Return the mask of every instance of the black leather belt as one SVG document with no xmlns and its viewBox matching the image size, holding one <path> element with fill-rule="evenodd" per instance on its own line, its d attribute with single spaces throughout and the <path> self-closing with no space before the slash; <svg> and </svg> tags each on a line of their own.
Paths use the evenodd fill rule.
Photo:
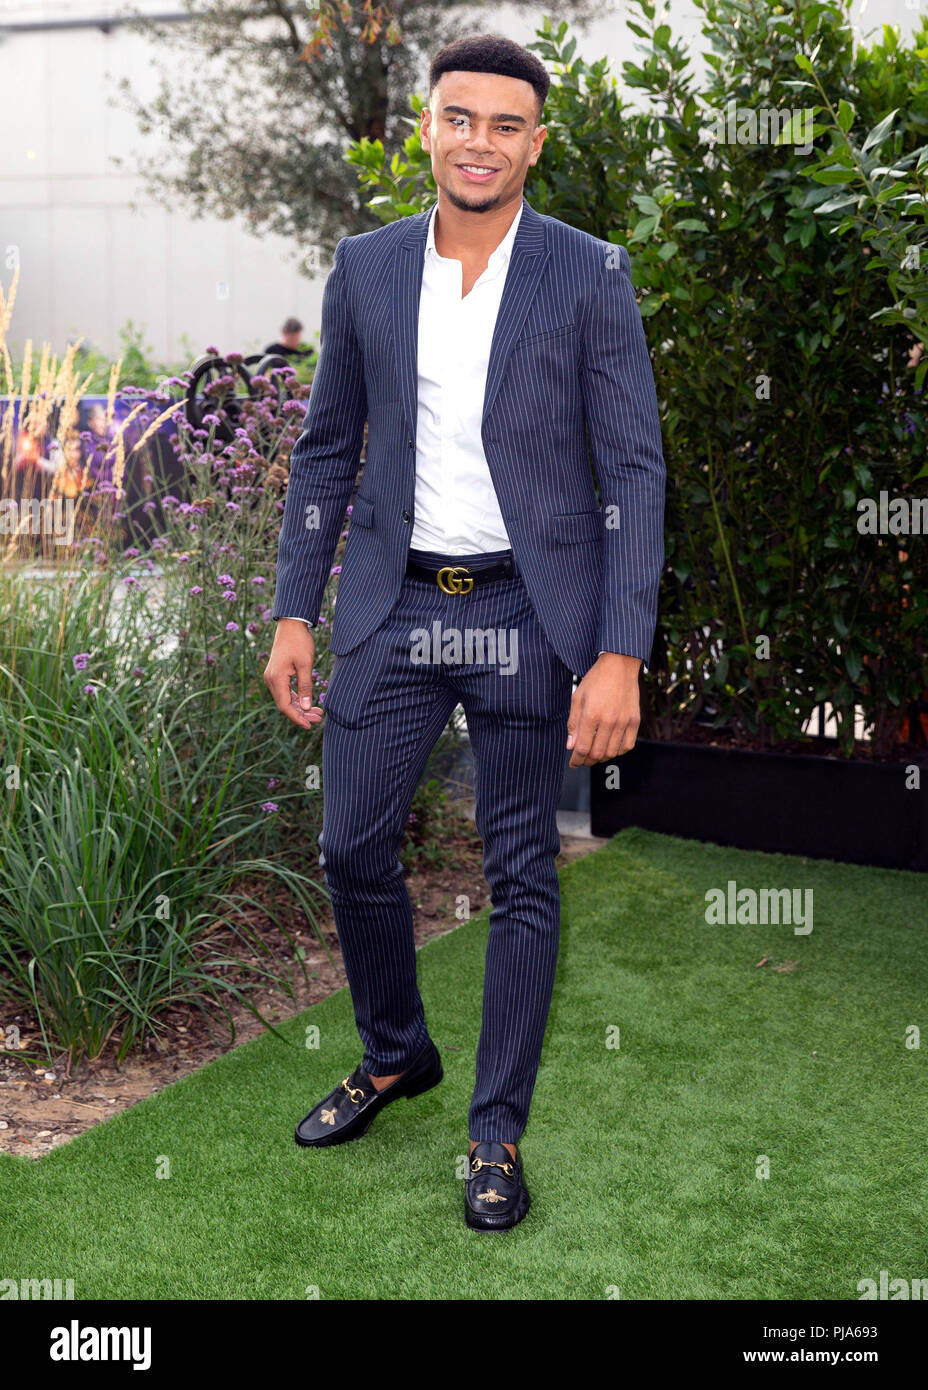
<svg viewBox="0 0 928 1390">
<path fill-rule="evenodd" d="M 481 565 L 475 562 L 472 566 L 462 563 L 433 566 L 421 565 L 410 559 L 405 570 L 407 576 L 435 584 L 447 594 L 461 594 L 469 592 L 472 588 L 506 579 L 514 578 L 516 573 L 511 555 L 489 565 Z"/>
</svg>

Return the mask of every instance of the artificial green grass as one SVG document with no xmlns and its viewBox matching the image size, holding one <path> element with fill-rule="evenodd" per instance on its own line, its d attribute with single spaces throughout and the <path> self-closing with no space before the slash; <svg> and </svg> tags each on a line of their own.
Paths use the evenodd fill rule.
<svg viewBox="0 0 928 1390">
<path fill-rule="evenodd" d="M 480 1013 L 485 916 L 427 944 L 418 958 L 429 1029 L 442 1053 L 446 1080 L 430 1094 L 388 1106 L 362 1140 L 325 1151 L 297 1149 L 291 1136 L 295 1122 L 360 1059 L 360 1048 L 346 989 L 283 1026 L 291 1048 L 267 1033 L 42 1159 L 0 1159 L 0 1277 L 74 1279 L 76 1298 L 157 1298 L 359 1299 L 650 1299 L 859 1298 L 858 1280 L 928 1277 L 925 1214 L 928 1096 L 925 1050 L 905 1047 L 908 1027 L 928 1028 L 925 879 L 919 875 L 743 852 L 630 830 L 562 872 L 562 952 L 546 1042 L 522 1156 L 534 1205 L 524 1223 L 508 1234 L 470 1232 L 463 1224 L 460 1172 Z M 814 889 L 814 931 L 799 937 L 787 926 L 708 926 L 704 893 L 731 880 L 741 886 Z M 755 964 L 765 955 L 797 967 L 781 974 Z M 309 1023 L 321 1028 L 318 1051 L 303 1045 Z M 769 1158 L 769 1179 L 755 1176 L 760 1156 Z M 612 1028 L 620 1029 L 618 1050 L 606 1046 Z M 171 1177 L 155 1176 L 166 1157 Z"/>
</svg>

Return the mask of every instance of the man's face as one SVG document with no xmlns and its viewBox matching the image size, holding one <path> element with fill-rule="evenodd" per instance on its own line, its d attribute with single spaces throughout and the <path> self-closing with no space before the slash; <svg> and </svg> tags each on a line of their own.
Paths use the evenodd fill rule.
<svg viewBox="0 0 928 1390">
<path fill-rule="evenodd" d="M 295 349 L 299 347 L 301 335 L 301 332 L 292 332 L 290 333 L 282 333 L 280 339 L 281 345 L 291 349 Z"/>
<path fill-rule="evenodd" d="M 93 406 L 89 412 L 87 417 L 88 427 L 91 432 L 98 435 L 103 435 L 105 431 L 105 412 L 101 406 Z"/>
<path fill-rule="evenodd" d="M 489 211 L 522 194 L 527 169 L 537 162 L 546 133 L 545 126 L 537 126 L 537 97 L 531 84 L 521 79 L 484 73 L 444 72 L 433 90 L 430 105 L 421 112 L 422 147 L 431 154 L 432 171 L 437 186 L 455 207 L 477 213 Z M 475 166 L 492 172 L 483 175 L 467 171 Z"/>
</svg>

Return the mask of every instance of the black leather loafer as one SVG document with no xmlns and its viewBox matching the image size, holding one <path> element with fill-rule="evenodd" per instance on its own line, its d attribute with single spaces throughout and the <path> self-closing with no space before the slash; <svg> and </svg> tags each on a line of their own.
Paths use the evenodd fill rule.
<svg viewBox="0 0 928 1390">
<path fill-rule="evenodd" d="M 312 1109 L 296 1127 L 295 1140 L 298 1145 L 312 1147 L 326 1147 L 362 1137 L 384 1105 L 402 1096 L 409 1098 L 420 1094 L 437 1085 L 443 1079 L 443 1070 L 438 1051 L 430 1039 L 409 1067 L 393 1084 L 379 1091 L 375 1089 L 367 1073 L 360 1066 Z"/>
<path fill-rule="evenodd" d="M 523 1178 L 521 1162 L 518 1158 L 514 1161 L 502 1143 L 488 1141 L 476 1145 L 470 1156 L 469 1169 L 465 1183 L 465 1221 L 470 1228 L 482 1230 L 507 1230 L 519 1223 L 528 1212 L 530 1204 L 529 1194 Z"/>
</svg>

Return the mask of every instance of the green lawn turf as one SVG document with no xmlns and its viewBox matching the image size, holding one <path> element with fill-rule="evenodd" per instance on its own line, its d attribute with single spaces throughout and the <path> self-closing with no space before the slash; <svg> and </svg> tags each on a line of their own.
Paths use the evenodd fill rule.
<svg viewBox="0 0 928 1390">
<path fill-rule="evenodd" d="M 742 852 L 631 830 L 564 870 L 561 959 L 543 1059 L 522 1153 L 534 1205 L 522 1226 L 504 1236 L 465 1229 L 458 1156 L 463 1154 L 480 1008 L 485 917 L 429 943 L 418 955 L 427 1019 L 445 1063 L 445 1082 L 430 1094 L 389 1106 L 362 1140 L 324 1152 L 296 1148 L 293 1125 L 361 1056 L 345 989 L 284 1026 L 291 1048 L 267 1033 L 40 1160 L 3 1158 L 0 1167 L 0 1278 L 74 1278 L 77 1298 L 304 1298 L 314 1286 L 322 1298 L 601 1298 L 646 1299 L 857 1298 L 860 1278 L 928 1278 L 926 1215 L 928 1127 L 928 974 L 924 876 Z M 799 937 L 787 926 L 708 926 L 704 892 L 731 879 L 741 886 L 814 888 L 814 931 Z M 798 963 L 792 974 L 755 967 L 763 955 Z M 916 1023 L 927 1035 L 922 1050 L 905 1047 L 906 1028 Z M 319 1050 L 303 1046 L 308 1022 L 322 1030 Z M 770 1158 L 770 1179 L 755 1176 L 760 1155 Z M 620 1028 L 620 1049 L 605 1046 L 609 1027 Z M 170 1178 L 156 1178 L 160 1156 L 170 1159 Z"/>
</svg>

